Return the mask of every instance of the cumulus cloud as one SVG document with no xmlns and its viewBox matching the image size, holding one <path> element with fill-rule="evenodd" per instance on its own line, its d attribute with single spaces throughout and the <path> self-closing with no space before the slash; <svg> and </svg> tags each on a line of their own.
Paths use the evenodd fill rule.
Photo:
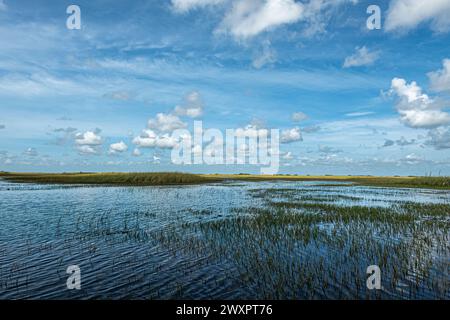
<svg viewBox="0 0 450 320">
<path fill-rule="evenodd" d="M 83 133 L 77 133 L 75 137 L 75 143 L 78 145 L 84 145 L 97 146 L 102 144 L 102 139 L 98 132 L 91 131 L 87 131 Z"/>
<path fill-rule="evenodd" d="M 173 0 L 171 1 L 172 5 L 172 8 L 175 12 L 180 13 L 185 13 L 193 9 L 201 8 L 204 7 L 212 5 L 216 5 L 224 2 L 227 0 Z"/>
<path fill-rule="evenodd" d="M 138 147 L 149 148 L 161 148 L 166 149 L 175 147 L 179 141 L 171 137 L 172 132 L 178 129 L 183 129 L 187 127 L 187 123 L 183 122 L 180 117 L 185 117 L 196 118 L 202 115 L 204 106 L 200 95 L 197 91 L 193 91 L 186 96 L 182 105 L 175 107 L 170 113 L 158 113 L 155 118 L 149 118 L 147 125 L 147 129 L 144 129 L 140 135 L 134 138 L 132 142 Z"/>
<path fill-rule="evenodd" d="M 202 99 L 200 95 L 197 91 L 193 91 L 186 96 L 183 105 L 175 107 L 174 114 L 177 116 L 186 116 L 192 118 L 197 118 L 201 116 L 202 116 L 203 112 L 204 105 Z"/>
<path fill-rule="evenodd" d="M 450 114 L 447 113 L 441 110 L 442 106 L 437 103 L 426 94 L 422 92 L 422 90 L 414 81 L 409 84 L 403 79 L 399 78 L 393 78 L 391 85 L 391 92 L 397 95 L 399 99 L 396 106 L 398 113 L 399 111 L 401 121 L 408 126 L 415 128 L 435 128 L 444 125 L 450 124 Z"/>
<path fill-rule="evenodd" d="M 169 149 L 174 147 L 177 145 L 178 141 L 166 133 L 161 135 L 158 134 L 152 130 L 146 128 L 140 135 L 134 138 L 132 142 L 139 147 L 144 148 L 154 148 Z"/>
<path fill-rule="evenodd" d="M 171 132 L 177 129 L 181 129 L 186 127 L 188 125 L 182 121 L 181 120 L 177 115 L 161 113 L 157 113 L 156 118 L 149 119 L 148 124 L 148 128 L 154 130 L 158 132 Z"/>
<path fill-rule="evenodd" d="M 430 88 L 435 91 L 438 92 L 450 92 L 450 59 L 444 59 L 443 62 L 443 69 L 433 72 L 429 72 L 428 76 L 430 80 Z"/>
<path fill-rule="evenodd" d="M 299 127 L 294 127 L 296 128 L 286 129 L 281 131 L 280 139 L 281 143 L 290 143 L 303 140 L 302 138 L 301 131 Z"/>
<path fill-rule="evenodd" d="M 99 154 L 99 149 L 93 146 L 87 145 L 78 145 L 76 148 L 79 153 L 79 154 L 84 155 L 94 155 Z"/>
<path fill-rule="evenodd" d="M 358 47 L 356 48 L 356 52 L 350 56 L 346 57 L 343 66 L 345 68 L 364 66 L 372 65 L 378 58 L 379 56 L 379 52 L 372 52 L 364 46 L 360 48 Z"/>
<path fill-rule="evenodd" d="M 297 112 L 293 113 L 291 117 L 292 119 L 292 121 L 296 122 L 300 122 L 304 120 L 308 119 L 308 117 L 305 113 L 301 112 Z"/>
<path fill-rule="evenodd" d="M 87 131 L 83 133 L 77 133 L 75 136 L 75 142 L 77 151 L 81 154 L 84 155 L 99 154 L 101 145 L 102 145 L 103 141 L 102 137 L 99 134 L 101 130 L 98 129 L 94 131 Z"/>
<path fill-rule="evenodd" d="M 136 157 L 138 157 L 142 155 L 142 154 L 139 148 L 135 148 L 133 151 L 132 155 Z"/>
<path fill-rule="evenodd" d="M 112 154 L 122 153 L 128 150 L 128 147 L 123 141 L 119 141 L 121 142 L 111 144 L 109 148 L 109 153 Z"/>
<path fill-rule="evenodd" d="M 418 155 L 414 153 L 412 153 L 407 155 L 402 159 L 400 159 L 400 162 L 412 165 L 418 164 L 426 160 L 425 159 L 423 156 Z"/>
<path fill-rule="evenodd" d="M 156 164 L 160 164 L 161 158 L 157 156 L 153 155 L 153 163 Z"/>
<path fill-rule="evenodd" d="M 439 32 L 445 32 L 450 30 L 450 21 L 448 18 L 450 15 L 450 1 L 446 0 L 429 0 L 425 1 L 421 0 L 391 0 L 387 14 L 386 19 L 385 27 L 387 31 L 407 31 L 415 28 L 422 23 L 429 22 L 432 30 Z"/>
</svg>

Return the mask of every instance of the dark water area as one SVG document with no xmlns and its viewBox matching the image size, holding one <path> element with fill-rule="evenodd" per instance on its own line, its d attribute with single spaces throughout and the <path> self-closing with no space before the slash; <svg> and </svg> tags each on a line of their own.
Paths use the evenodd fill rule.
<svg viewBox="0 0 450 320">
<path fill-rule="evenodd" d="M 450 212 L 445 212 L 450 204 L 450 191 L 378 188 L 346 185 L 331 186 L 318 182 L 238 182 L 191 186 L 149 187 L 104 187 L 21 184 L 0 182 L 0 299 L 313 299 L 449 299 Z M 408 204 L 408 220 L 370 218 L 366 219 L 353 211 L 348 213 L 357 219 L 332 219 L 335 208 L 375 208 L 369 214 L 376 215 L 377 210 L 397 210 L 399 202 Z M 374 264 L 380 265 L 383 289 L 373 291 L 366 288 L 366 267 Z M 69 276 L 66 272 L 68 265 L 78 265 L 81 271 L 81 290 L 67 290 L 66 281 Z M 415 206 L 436 205 L 429 215 L 419 206 L 420 213 L 413 221 Z M 295 204 L 289 207 L 279 204 L 288 201 Z M 328 205 L 317 212 L 316 204 Z M 324 213 L 324 219 L 315 217 Z"/>
</svg>

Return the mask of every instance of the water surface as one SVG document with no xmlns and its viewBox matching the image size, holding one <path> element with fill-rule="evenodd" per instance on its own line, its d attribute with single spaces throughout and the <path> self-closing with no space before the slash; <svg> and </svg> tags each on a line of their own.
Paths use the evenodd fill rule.
<svg viewBox="0 0 450 320">
<path fill-rule="evenodd" d="M 238 219 L 253 219 L 252 210 L 267 207 L 268 196 L 259 195 L 269 189 L 269 200 L 311 203 L 327 203 L 347 207 L 355 206 L 385 208 L 401 203 L 450 204 L 450 192 L 419 189 L 396 189 L 328 184 L 321 182 L 234 182 L 192 186 L 136 187 L 68 186 L 11 183 L 0 181 L 0 299 L 251 299 L 268 298 L 315 299 L 356 298 L 448 298 L 449 220 L 445 218 L 427 231 L 424 241 L 417 242 L 418 231 L 413 228 L 377 226 L 370 230 L 365 226 L 352 224 L 344 238 L 345 226 L 336 227 L 334 223 L 317 224 L 317 235 L 311 240 L 290 231 L 296 229 L 295 225 L 250 227 Z M 384 288 L 376 293 L 365 288 L 366 268 L 385 253 L 377 252 L 386 244 L 391 244 L 397 251 L 387 254 L 384 263 L 390 271 L 385 273 Z M 82 290 L 66 289 L 66 268 L 70 265 L 80 265 L 82 276 Z M 403 273 L 397 276 L 394 264 L 405 265 Z M 368 241 L 358 238 L 365 227 Z M 337 241 L 347 241 L 340 247 L 336 246 Z M 374 239 L 380 243 L 374 246 L 369 243 Z M 399 248 L 405 244 L 414 249 Z"/>
</svg>

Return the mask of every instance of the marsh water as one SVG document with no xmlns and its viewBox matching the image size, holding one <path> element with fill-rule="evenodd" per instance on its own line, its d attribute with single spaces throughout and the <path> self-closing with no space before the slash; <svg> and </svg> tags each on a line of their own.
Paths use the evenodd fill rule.
<svg viewBox="0 0 450 320">
<path fill-rule="evenodd" d="M 144 187 L 62 186 L 0 182 L 0 299 L 343 299 L 450 299 L 449 279 L 450 191 L 416 189 L 395 189 L 320 182 L 237 182 L 184 186 Z M 381 271 L 381 289 L 369 290 L 366 285 L 368 265 L 378 265 Z M 68 265 L 78 265 L 81 271 L 81 290 L 67 290 Z"/>
</svg>

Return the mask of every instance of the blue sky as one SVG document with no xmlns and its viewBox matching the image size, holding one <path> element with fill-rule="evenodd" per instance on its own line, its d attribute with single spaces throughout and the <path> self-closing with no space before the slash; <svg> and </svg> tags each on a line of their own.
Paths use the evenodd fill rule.
<svg viewBox="0 0 450 320">
<path fill-rule="evenodd" d="M 170 149 L 146 145 L 138 139 L 149 126 L 159 134 L 166 134 L 178 123 L 191 127 L 194 120 L 202 120 L 204 126 L 222 129 L 254 126 L 287 130 L 298 129 L 302 134 L 281 144 L 282 158 L 281 173 L 318 174 L 358 174 L 399 175 L 450 174 L 450 21 L 450 2 L 446 0 L 421 1 L 417 0 L 364 1 L 348 0 L 222 0 L 44 1 L 0 0 L 0 171 L 162 171 L 171 170 L 195 172 L 257 172 L 257 168 L 246 166 L 176 166 L 170 163 Z M 76 3 L 81 9 L 81 30 L 68 30 L 66 7 Z M 369 30 L 366 26 L 368 5 L 378 5 L 381 10 L 381 30 Z"/>
</svg>

